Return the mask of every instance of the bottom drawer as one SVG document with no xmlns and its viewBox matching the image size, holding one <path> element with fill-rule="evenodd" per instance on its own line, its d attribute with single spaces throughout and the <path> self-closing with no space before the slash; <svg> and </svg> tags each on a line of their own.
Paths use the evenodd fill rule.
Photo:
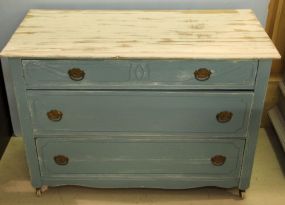
<svg viewBox="0 0 285 205">
<path fill-rule="evenodd" d="M 126 139 L 111 139 L 107 140 L 79 137 L 81 138 L 62 138 L 44 138 L 36 139 L 41 172 L 42 176 L 53 177 L 57 177 L 62 176 L 67 177 L 94 176 L 97 174 L 178 174 L 201 177 L 239 177 L 241 165 L 244 144 L 244 140 L 213 139 L 207 140 L 189 139 L 179 140 L 157 140 L 135 139 L 128 140 Z"/>
</svg>

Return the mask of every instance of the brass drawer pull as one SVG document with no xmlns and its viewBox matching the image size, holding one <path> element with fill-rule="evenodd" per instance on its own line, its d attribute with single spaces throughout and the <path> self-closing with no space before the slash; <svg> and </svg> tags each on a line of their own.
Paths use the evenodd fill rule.
<svg viewBox="0 0 285 205">
<path fill-rule="evenodd" d="M 212 157 L 211 160 L 212 164 L 215 166 L 221 166 L 225 163 L 226 159 L 226 157 L 221 155 L 216 155 Z"/>
<path fill-rule="evenodd" d="M 59 165 L 63 166 L 68 164 L 69 160 L 69 158 L 63 155 L 58 155 L 54 157 L 54 160 L 57 165 Z"/>
<path fill-rule="evenodd" d="M 80 81 L 84 79 L 85 73 L 84 71 L 79 68 L 73 68 L 69 70 L 68 69 L 68 74 L 70 78 L 71 79 L 75 81 Z"/>
<path fill-rule="evenodd" d="M 221 123 L 225 123 L 229 122 L 232 118 L 233 117 L 233 113 L 228 111 L 224 111 L 219 113 L 216 115 L 216 117 L 217 121 Z"/>
<path fill-rule="evenodd" d="M 201 81 L 205 81 L 209 79 L 212 73 L 209 69 L 205 68 L 200 68 L 194 72 L 194 75 L 197 80 Z"/>
<path fill-rule="evenodd" d="M 47 112 L 47 117 L 48 115 L 49 120 L 54 121 L 60 121 L 62 119 L 63 113 L 61 111 L 57 110 L 49 110 L 51 111 Z"/>
</svg>

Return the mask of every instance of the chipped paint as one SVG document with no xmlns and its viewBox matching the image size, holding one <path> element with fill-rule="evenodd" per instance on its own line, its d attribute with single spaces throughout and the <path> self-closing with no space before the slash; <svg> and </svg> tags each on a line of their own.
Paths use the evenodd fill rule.
<svg viewBox="0 0 285 205">
<path fill-rule="evenodd" d="M 129 58 L 136 59 L 251 59 L 272 59 L 280 58 L 280 55 L 251 10 L 153 10 L 149 11 L 139 10 L 31 10 L 27 15 L 0 55 L 6 57 L 51 58 L 116 58 L 125 59 Z"/>
</svg>

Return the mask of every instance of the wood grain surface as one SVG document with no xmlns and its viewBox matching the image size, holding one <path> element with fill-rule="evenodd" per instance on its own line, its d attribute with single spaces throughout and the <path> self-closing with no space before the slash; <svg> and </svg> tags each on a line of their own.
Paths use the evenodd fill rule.
<svg viewBox="0 0 285 205">
<path fill-rule="evenodd" d="M 7 57 L 48 58 L 116 58 L 165 59 L 276 59 L 281 57 L 278 52 L 251 10 L 170 10 L 166 11 L 158 10 L 80 10 L 30 10 L 0 55 Z"/>
</svg>

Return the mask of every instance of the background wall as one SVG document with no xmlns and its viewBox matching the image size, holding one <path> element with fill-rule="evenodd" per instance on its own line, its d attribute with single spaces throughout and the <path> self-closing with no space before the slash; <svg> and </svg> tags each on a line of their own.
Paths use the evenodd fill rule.
<svg viewBox="0 0 285 205">
<path fill-rule="evenodd" d="M 21 21 L 27 11 L 32 8 L 59 9 L 245 9 L 252 8 L 264 26 L 267 13 L 267 9 L 269 0 L 0 0 L 0 49 L 2 49 L 10 37 Z M 15 102 L 13 95 L 13 89 L 10 82 L 11 81 L 11 77 L 9 73 L 9 69 L 3 64 L 3 74 L 4 74 L 11 115 L 15 134 L 20 135 L 17 112 Z"/>
</svg>

